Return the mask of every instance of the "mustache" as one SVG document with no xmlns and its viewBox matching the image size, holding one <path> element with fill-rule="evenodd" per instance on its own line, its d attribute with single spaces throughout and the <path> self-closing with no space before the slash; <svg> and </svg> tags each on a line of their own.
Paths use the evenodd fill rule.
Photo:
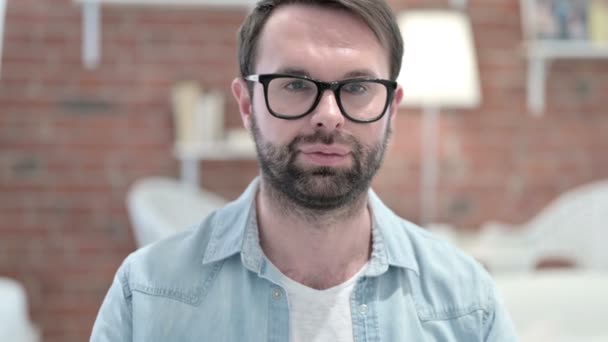
<svg viewBox="0 0 608 342">
<path fill-rule="evenodd" d="M 346 135 L 338 132 L 329 133 L 319 130 L 313 134 L 309 135 L 300 135 L 293 139 L 293 140 L 288 146 L 290 151 L 295 151 L 298 144 L 305 143 L 319 143 L 329 145 L 334 143 L 338 143 L 346 145 L 354 146 L 358 145 L 357 144 L 356 140 L 351 136 Z"/>
<path fill-rule="evenodd" d="M 287 145 L 286 158 L 288 165 L 294 165 L 298 152 L 297 146 L 302 143 L 319 143 L 329 145 L 335 143 L 350 146 L 354 157 L 355 168 L 361 169 L 360 159 L 363 152 L 363 148 L 353 136 L 344 134 L 340 132 L 335 132 L 329 133 L 318 130 L 314 134 L 308 135 L 298 135 L 291 143 Z M 291 169 L 293 173 L 297 173 L 295 169 Z"/>
</svg>

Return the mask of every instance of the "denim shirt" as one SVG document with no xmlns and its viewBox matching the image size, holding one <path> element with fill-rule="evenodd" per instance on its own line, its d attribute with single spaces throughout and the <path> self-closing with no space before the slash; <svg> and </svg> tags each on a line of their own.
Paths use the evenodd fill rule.
<svg viewBox="0 0 608 342">
<path fill-rule="evenodd" d="M 237 200 L 211 214 L 197 227 L 140 249 L 128 256 L 120 267 L 101 307 L 92 332 L 91 342 L 147 341 L 256 341 L 285 342 L 289 340 L 289 305 L 285 290 L 280 285 L 280 276 L 260 248 L 255 211 L 255 197 L 260 181 L 256 179 Z M 350 299 L 354 342 L 386 341 L 517 341 L 512 323 L 498 297 L 492 280 L 480 265 L 445 242 L 397 216 L 370 190 L 368 200 L 373 219 L 371 258 L 366 269 L 356 284 Z"/>
</svg>

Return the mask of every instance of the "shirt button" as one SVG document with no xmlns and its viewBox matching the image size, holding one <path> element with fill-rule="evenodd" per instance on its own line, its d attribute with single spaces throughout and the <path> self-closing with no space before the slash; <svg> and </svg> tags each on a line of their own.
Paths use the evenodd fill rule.
<svg viewBox="0 0 608 342">
<path fill-rule="evenodd" d="M 274 291 L 273 292 L 272 295 L 275 300 L 277 300 L 281 298 L 282 294 L 280 289 L 276 288 L 272 290 Z"/>
<path fill-rule="evenodd" d="M 365 304 L 361 304 L 363 305 L 360 305 L 358 309 L 360 313 L 360 314 L 365 315 L 367 314 L 368 310 L 368 306 Z"/>
</svg>

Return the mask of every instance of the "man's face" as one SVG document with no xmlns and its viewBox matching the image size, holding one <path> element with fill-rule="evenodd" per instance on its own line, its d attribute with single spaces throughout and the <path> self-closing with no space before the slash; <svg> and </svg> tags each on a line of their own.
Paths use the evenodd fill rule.
<svg viewBox="0 0 608 342">
<path fill-rule="evenodd" d="M 280 145 L 267 141 L 262 134 L 254 116 L 251 123 L 251 129 L 255 142 L 259 160 L 263 175 L 275 189 L 280 191 L 297 204 L 308 209 L 332 209 L 341 207 L 351 202 L 358 195 L 367 190 L 373 177 L 380 166 L 386 146 L 390 132 L 386 132 L 382 141 L 370 146 L 363 145 L 351 135 L 346 135 L 339 132 L 327 133 L 322 130 L 318 130 L 312 135 L 297 135 L 288 145 Z M 320 146 L 327 145 L 329 149 L 336 143 L 348 149 L 349 166 L 331 166 L 331 161 L 325 162 L 321 160 L 317 163 L 301 162 L 302 146 Z M 322 155 L 319 159 L 332 159 Z M 335 159 L 345 159 L 340 156 Z"/>
<path fill-rule="evenodd" d="M 256 145 L 264 179 L 272 186 L 303 207 L 319 209 L 328 209 L 344 206 L 366 190 L 380 165 L 390 130 L 390 121 L 401 98 L 401 89 L 398 89 L 387 114 L 381 120 L 371 123 L 356 123 L 348 120 L 341 113 L 333 93 L 326 90 L 315 110 L 305 117 L 294 120 L 284 120 L 272 116 L 267 109 L 262 84 L 255 84 L 252 99 L 248 95 L 243 82 L 232 86 L 239 104 L 245 125 L 252 132 Z M 260 37 L 255 68 L 257 74 L 280 73 L 300 74 L 324 81 L 334 81 L 363 76 L 386 79 L 389 75 L 389 59 L 386 49 L 382 47 L 373 32 L 359 19 L 344 11 L 303 5 L 287 5 L 276 10 L 267 21 Z"/>
</svg>

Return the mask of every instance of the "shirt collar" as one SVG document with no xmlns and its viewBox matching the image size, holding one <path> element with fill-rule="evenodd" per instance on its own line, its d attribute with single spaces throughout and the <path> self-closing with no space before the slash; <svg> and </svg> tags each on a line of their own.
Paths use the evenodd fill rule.
<svg viewBox="0 0 608 342">
<path fill-rule="evenodd" d="M 372 276 L 382 274 L 389 266 L 393 266 L 412 270 L 419 276 L 419 269 L 417 259 L 414 252 L 415 247 L 410 236 L 412 229 L 415 229 L 415 225 L 399 217 L 381 201 L 374 191 L 370 189 L 368 193 L 368 202 L 371 209 L 373 220 L 372 232 L 373 238 L 372 254 L 369 267 L 366 275 Z"/>
<path fill-rule="evenodd" d="M 241 252 L 241 259 L 245 267 L 259 274 L 265 263 L 265 258 L 259 242 L 255 202 L 260 181 L 257 176 L 238 199 L 217 211 L 211 222 L 212 227 L 206 229 L 212 229 L 211 236 L 203 258 L 203 264 L 219 261 Z M 376 276 L 382 274 L 391 266 L 409 269 L 418 274 L 419 270 L 408 228 L 409 223 L 401 219 L 382 203 L 373 190 L 369 190 L 368 197 L 373 220 L 372 234 L 373 238 L 371 258 L 365 272 L 365 276 Z"/>
</svg>

